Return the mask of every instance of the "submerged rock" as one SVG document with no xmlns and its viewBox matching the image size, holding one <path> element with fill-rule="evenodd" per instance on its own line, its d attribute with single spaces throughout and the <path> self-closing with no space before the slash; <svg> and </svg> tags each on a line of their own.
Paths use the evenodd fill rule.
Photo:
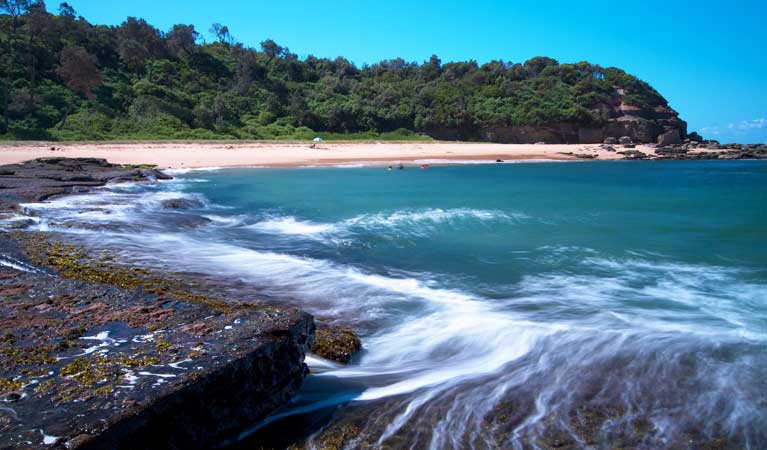
<svg viewBox="0 0 767 450">
<path fill-rule="evenodd" d="M 190 209 L 199 208 L 203 206 L 202 202 L 196 199 L 184 198 L 179 198 L 173 199 L 166 200 L 162 202 L 162 206 L 167 209 Z"/>
</svg>

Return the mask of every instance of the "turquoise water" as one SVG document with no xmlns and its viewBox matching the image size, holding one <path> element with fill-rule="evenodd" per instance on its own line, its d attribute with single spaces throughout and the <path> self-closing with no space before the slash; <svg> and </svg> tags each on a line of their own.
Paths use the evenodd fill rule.
<svg viewBox="0 0 767 450">
<path fill-rule="evenodd" d="M 301 395 L 275 418 L 255 426 L 243 447 L 291 444 L 291 436 L 321 439 L 325 428 L 352 423 L 358 437 L 348 447 L 438 448 L 546 448 L 554 442 L 579 447 L 696 448 L 716 439 L 745 448 L 767 448 L 767 240 L 767 163 L 754 161 L 517 163 L 513 164 L 449 166 L 389 171 L 379 168 L 240 169 L 178 173 L 175 181 L 154 186 L 115 187 L 103 193 L 35 206 L 43 228 L 75 233 L 93 245 L 109 245 L 130 250 L 126 258 L 177 270 L 200 272 L 243 282 L 280 301 L 301 306 L 322 320 L 354 326 L 363 337 L 364 351 L 347 367 L 310 357 L 312 373 Z M 201 200 L 201 205 L 186 211 L 162 210 L 161 200 L 180 197 Z"/>
</svg>

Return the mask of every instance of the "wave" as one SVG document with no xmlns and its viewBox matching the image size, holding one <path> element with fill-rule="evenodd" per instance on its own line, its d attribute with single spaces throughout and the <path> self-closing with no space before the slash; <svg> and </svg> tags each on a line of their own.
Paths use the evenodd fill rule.
<svg viewBox="0 0 767 450">
<path fill-rule="evenodd" d="M 421 210 L 405 210 L 388 213 L 365 214 L 344 221 L 343 224 L 347 226 L 357 226 L 374 228 L 381 227 L 393 227 L 424 223 L 438 224 L 455 222 L 461 220 L 476 220 L 481 222 L 500 221 L 512 221 L 528 219 L 527 215 L 520 213 L 511 213 L 495 210 L 481 210 L 464 208 L 450 209 L 432 208 Z"/>
<path fill-rule="evenodd" d="M 310 236 L 314 235 L 331 233 L 336 230 L 336 226 L 332 224 L 324 224 L 298 220 L 294 217 L 284 217 L 265 220 L 245 227 L 262 232 L 276 234 L 295 235 Z"/>
<path fill-rule="evenodd" d="M 398 235 L 422 236 L 433 231 L 433 227 L 441 225 L 457 225 L 470 226 L 474 223 L 513 222 L 528 219 L 527 215 L 519 213 L 510 213 L 493 210 L 480 210 L 463 208 L 455 209 L 445 209 L 434 208 L 417 210 L 402 210 L 389 213 L 364 214 L 333 223 L 325 223 L 299 219 L 293 216 L 275 216 L 244 227 L 264 233 L 306 237 L 334 242 L 341 242 L 337 238 L 347 238 L 356 234 L 374 232 L 378 234 L 390 232 L 394 232 Z"/>
<path fill-rule="evenodd" d="M 211 166 L 213 167 L 191 168 L 174 168 L 162 169 L 163 172 L 171 176 L 175 176 L 198 172 L 214 172 L 223 170 L 225 168 L 221 167 Z"/>
</svg>

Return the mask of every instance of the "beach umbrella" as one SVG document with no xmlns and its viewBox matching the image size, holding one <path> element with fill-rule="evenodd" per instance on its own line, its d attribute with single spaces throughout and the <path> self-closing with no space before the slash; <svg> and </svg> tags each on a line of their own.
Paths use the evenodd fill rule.
<svg viewBox="0 0 767 450">
<path fill-rule="evenodd" d="M 323 139 L 320 137 L 316 137 L 312 140 L 315 142 L 323 142 Z"/>
</svg>

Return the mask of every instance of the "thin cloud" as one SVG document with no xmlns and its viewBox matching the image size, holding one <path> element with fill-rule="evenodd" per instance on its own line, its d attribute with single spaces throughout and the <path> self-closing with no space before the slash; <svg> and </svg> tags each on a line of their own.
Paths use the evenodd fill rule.
<svg viewBox="0 0 767 450">
<path fill-rule="evenodd" d="M 757 119 L 749 120 L 745 120 L 735 123 L 731 123 L 727 126 L 730 130 L 739 131 L 747 131 L 760 129 L 767 128 L 767 119 L 763 118 L 759 118 Z"/>
<path fill-rule="evenodd" d="M 723 135 L 736 136 L 740 136 L 753 131 L 767 129 L 767 118 L 756 118 L 758 119 L 745 120 L 730 123 L 725 126 L 715 125 L 703 127 L 699 131 L 705 136 L 719 136 Z"/>
</svg>

